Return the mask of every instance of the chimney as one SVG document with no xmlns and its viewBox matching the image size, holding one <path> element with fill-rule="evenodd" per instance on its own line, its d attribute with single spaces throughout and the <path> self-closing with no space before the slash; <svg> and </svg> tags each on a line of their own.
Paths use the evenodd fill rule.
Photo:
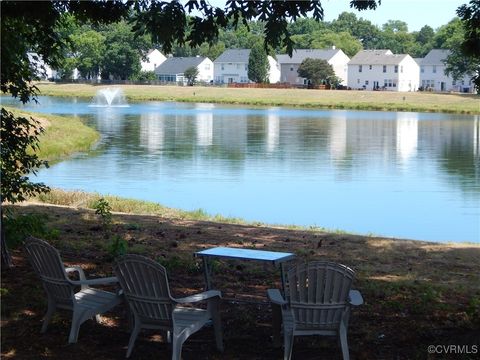
<svg viewBox="0 0 480 360">
<path fill-rule="evenodd" d="M 333 44 L 332 49 L 335 50 L 336 48 L 335 44 L 334 46 Z"/>
</svg>

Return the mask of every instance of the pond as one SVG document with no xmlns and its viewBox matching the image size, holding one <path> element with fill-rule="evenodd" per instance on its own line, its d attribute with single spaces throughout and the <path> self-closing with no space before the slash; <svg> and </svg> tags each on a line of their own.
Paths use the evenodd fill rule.
<svg viewBox="0 0 480 360">
<path fill-rule="evenodd" d="M 170 207 L 192 210 L 200 208 L 211 214 L 218 214 L 274 224 L 290 224 L 338 229 L 349 232 L 442 242 L 447 241 L 480 242 L 480 116 L 472 116 L 426 113 L 347 111 L 337 110 L 305 110 L 282 108 L 267 108 L 255 109 L 223 105 L 164 102 L 133 103 L 128 107 L 89 107 L 89 100 L 40 97 L 40 105 L 29 104 L 27 108 L 34 111 L 77 116 L 100 131 L 102 139 L 94 152 L 76 155 L 39 172 L 37 179 L 53 187 L 90 191 L 158 202 Z M 2 104 L 14 103 L 10 98 L 2 97 Z"/>
</svg>

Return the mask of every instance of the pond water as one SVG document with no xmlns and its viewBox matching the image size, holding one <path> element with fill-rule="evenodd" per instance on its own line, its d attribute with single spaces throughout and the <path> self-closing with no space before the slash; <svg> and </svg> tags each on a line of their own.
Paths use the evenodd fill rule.
<svg viewBox="0 0 480 360">
<path fill-rule="evenodd" d="M 169 102 L 134 103 L 128 107 L 110 108 L 89 107 L 89 101 L 41 97 L 39 105 L 30 104 L 27 108 L 34 111 L 77 116 L 101 132 L 102 140 L 93 153 L 80 154 L 38 172 L 37 179 L 53 187 L 91 191 L 158 202 L 167 206 L 189 210 L 201 208 L 209 213 L 277 224 L 290 224 L 338 229 L 361 234 L 371 234 L 422 240 L 480 242 L 480 116 L 470 116 L 426 113 L 307 110 L 280 108 L 255 109 L 209 104 L 188 104 Z M 2 104 L 13 104 L 10 98 L 2 97 Z"/>
</svg>

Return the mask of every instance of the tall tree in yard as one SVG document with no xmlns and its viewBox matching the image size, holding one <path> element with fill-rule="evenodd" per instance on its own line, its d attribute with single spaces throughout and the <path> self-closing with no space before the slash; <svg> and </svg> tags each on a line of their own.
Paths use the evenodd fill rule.
<svg viewBox="0 0 480 360">
<path fill-rule="evenodd" d="M 193 86 L 195 84 L 199 71 L 197 67 L 193 66 L 185 70 L 184 75 L 184 76 L 187 80 L 187 82 L 189 86 Z"/>
<path fill-rule="evenodd" d="M 270 68 L 267 54 L 264 48 L 261 43 L 256 43 L 252 48 L 249 56 L 248 65 L 248 78 L 252 81 L 256 83 L 264 83 L 268 82 L 269 72 Z"/>
<path fill-rule="evenodd" d="M 306 58 L 300 65 L 297 71 L 300 77 L 308 79 L 312 85 L 329 84 L 336 81 L 336 77 L 332 67 L 328 62 L 322 59 L 318 59 Z"/>
</svg>

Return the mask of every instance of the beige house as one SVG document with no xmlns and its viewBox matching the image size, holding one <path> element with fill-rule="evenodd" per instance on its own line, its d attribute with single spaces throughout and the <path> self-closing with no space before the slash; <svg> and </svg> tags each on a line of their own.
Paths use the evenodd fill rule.
<svg viewBox="0 0 480 360">
<path fill-rule="evenodd" d="M 332 66 L 336 76 L 342 80 L 341 85 L 347 85 L 348 76 L 347 65 L 350 59 L 342 50 L 333 47 L 329 49 L 300 49 L 294 50 L 291 57 L 286 54 L 281 54 L 277 55 L 277 60 L 280 66 L 280 82 L 289 83 L 295 85 L 303 85 L 307 83 L 307 80 L 298 76 L 298 69 L 303 60 L 307 58 L 320 59 L 327 61 Z"/>
</svg>

